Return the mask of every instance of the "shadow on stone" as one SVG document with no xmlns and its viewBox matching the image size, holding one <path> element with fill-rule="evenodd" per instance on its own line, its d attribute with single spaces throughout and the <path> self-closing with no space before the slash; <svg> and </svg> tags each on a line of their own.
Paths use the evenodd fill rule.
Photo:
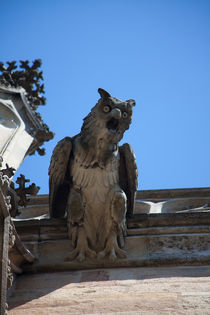
<svg viewBox="0 0 210 315">
<path fill-rule="evenodd" d="M 67 292 L 71 292 L 71 296 L 75 292 L 80 292 L 82 295 L 82 290 L 87 289 L 89 293 L 91 289 L 94 292 L 99 291 L 108 285 L 109 283 L 116 288 L 123 285 L 126 286 L 130 286 L 134 283 L 144 284 L 146 280 L 151 281 L 166 278 L 165 283 L 167 283 L 169 278 L 175 278 L 179 283 L 194 281 L 192 278 L 210 277 L 210 270 L 208 266 L 180 266 L 179 267 L 129 268 L 84 270 L 76 271 L 32 274 L 27 274 L 17 277 L 15 288 L 9 299 L 9 311 L 22 305 L 21 309 L 29 310 L 33 305 L 37 307 L 37 305 L 51 307 L 57 303 L 61 303 Z M 36 303 L 32 301 L 36 299 Z M 41 301 L 39 304 L 39 298 Z"/>
</svg>

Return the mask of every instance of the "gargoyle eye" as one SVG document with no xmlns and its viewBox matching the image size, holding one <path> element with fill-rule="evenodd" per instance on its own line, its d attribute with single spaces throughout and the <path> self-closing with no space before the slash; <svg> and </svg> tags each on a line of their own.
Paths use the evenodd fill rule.
<svg viewBox="0 0 210 315">
<path fill-rule="evenodd" d="M 106 105 L 103 107 L 103 111 L 106 113 L 110 112 L 111 110 L 110 106 Z"/>
<path fill-rule="evenodd" d="M 122 118 L 127 118 L 128 114 L 125 112 L 123 112 L 122 116 L 124 117 Z"/>
</svg>

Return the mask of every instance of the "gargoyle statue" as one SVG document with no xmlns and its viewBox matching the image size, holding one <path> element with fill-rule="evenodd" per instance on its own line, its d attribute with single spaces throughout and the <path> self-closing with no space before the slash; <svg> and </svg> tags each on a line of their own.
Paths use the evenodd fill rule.
<svg viewBox="0 0 210 315">
<path fill-rule="evenodd" d="M 50 211 L 51 217 L 62 217 L 67 213 L 68 234 L 73 244 L 74 250 L 68 254 L 67 259 L 71 260 L 75 259 L 82 261 L 87 257 L 96 258 L 103 258 L 107 257 L 112 260 L 119 258 L 126 258 L 126 253 L 121 249 L 124 245 L 124 238 L 126 231 L 126 215 L 132 215 L 135 201 L 135 195 L 137 188 L 137 168 L 134 154 L 129 144 L 118 146 L 119 141 L 122 139 L 124 132 L 128 129 L 131 122 L 133 105 L 135 107 L 135 100 L 122 101 L 111 96 L 108 92 L 99 88 L 98 91 L 101 97 L 98 102 L 84 120 L 80 133 L 72 138 L 66 137 L 58 142 L 53 152 L 49 169 L 49 195 Z"/>
</svg>

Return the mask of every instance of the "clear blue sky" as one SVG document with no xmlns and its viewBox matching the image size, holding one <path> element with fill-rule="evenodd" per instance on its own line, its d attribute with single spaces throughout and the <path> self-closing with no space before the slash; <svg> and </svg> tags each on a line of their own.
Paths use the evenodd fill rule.
<svg viewBox="0 0 210 315">
<path fill-rule="evenodd" d="M 44 122 L 55 132 L 55 138 L 46 144 L 46 156 L 35 155 L 26 159 L 16 174 L 22 173 L 41 187 L 40 193 L 48 193 L 48 177 L 47 172 L 53 148 L 60 139 L 66 136 L 72 136 L 79 132 L 84 118 L 99 98 L 97 91 L 98 87 L 104 88 L 114 96 L 123 99 L 132 98 L 136 100 L 132 125 L 126 133 L 122 142 L 129 142 L 135 151 L 139 172 L 139 189 L 154 189 L 210 186 L 210 11 L 210 1 L 198 0 L 129 0 L 83 1 L 60 0 L 12 1 L 8 0 L 1 3 L 0 35 L 0 61 L 42 58 L 47 104 L 37 110 L 42 114 Z"/>
</svg>

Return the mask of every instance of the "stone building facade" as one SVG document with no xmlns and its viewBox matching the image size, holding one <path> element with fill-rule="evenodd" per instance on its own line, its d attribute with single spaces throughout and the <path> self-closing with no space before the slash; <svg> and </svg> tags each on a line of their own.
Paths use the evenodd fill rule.
<svg viewBox="0 0 210 315">
<path fill-rule="evenodd" d="M 53 136 L 36 111 L 37 106 L 46 100 L 40 96 L 44 89 L 38 82 L 42 75 L 35 70 L 41 65 L 38 59 L 30 68 L 27 62 L 21 62 L 22 70 L 16 71 L 15 63 L 8 63 L 8 68 L 0 64 L 0 131 L 0 300 L 0 314 L 113 314 L 209 314 L 210 292 L 210 188 L 176 189 L 138 191 L 136 195 L 135 210 L 132 216 L 127 219 L 127 231 L 125 241 L 126 258 L 112 260 L 104 259 L 100 260 L 88 258 L 83 261 L 65 259 L 67 254 L 73 248 L 68 235 L 66 218 L 49 218 L 49 210 L 48 195 L 38 195 L 38 189 L 33 184 L 26 188 L 26 180 L 23 175 L 19 179 L 19 188 L 15 188 L 12 182 L 12 177 L 25 158 L 36 150 L 41 154 L 45 153 L 40 146 L 46 141 L 50 140 Z M 34 83 L 37 88 L 31 93 Z M 29 193 L 34 195 L 27 199 Z M 22 86 L 19 82 L 25 82 Z"/>
</svg>

